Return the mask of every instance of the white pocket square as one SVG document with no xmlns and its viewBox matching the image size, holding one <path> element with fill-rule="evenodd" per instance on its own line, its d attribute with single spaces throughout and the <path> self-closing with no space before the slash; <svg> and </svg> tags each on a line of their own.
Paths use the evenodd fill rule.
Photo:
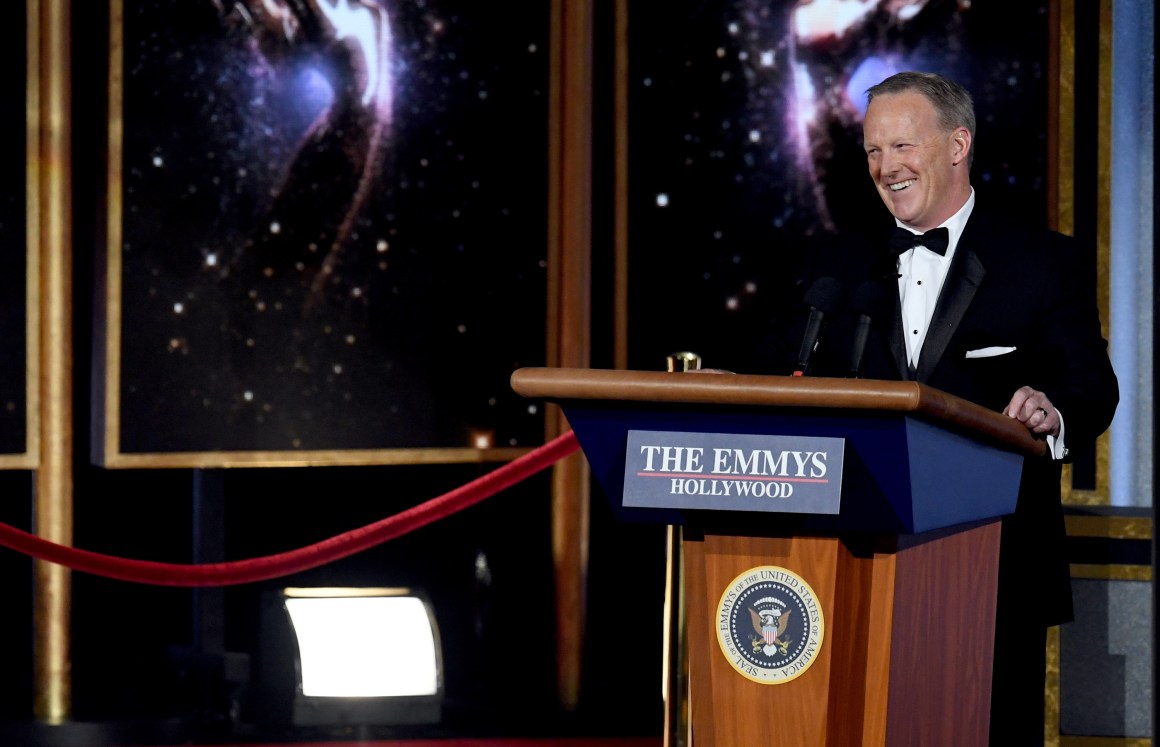
<svg viewBox="0 0 1160 747">
<path fill-rule="evenodd" d="M 1009 347 L 997 346 L 995 347 L 989 347 L 972 350 L 967 351 L 965 355 L 966 359 L 994 357 L 1010 353 L 1016 350 L 1015 346 Z"/>
</svg>

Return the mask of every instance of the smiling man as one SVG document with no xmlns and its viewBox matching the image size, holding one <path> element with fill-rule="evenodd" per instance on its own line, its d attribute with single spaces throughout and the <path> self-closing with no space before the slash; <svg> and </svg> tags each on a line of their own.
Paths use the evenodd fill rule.
<svg viewBox="0 0 1160 747">
<path fill-rule="evenodd" d="M 880 319 L 864 351 L 864 375 L 870 378 L 916 380 L 1007 414 L 1047 441 L 1046 457 L 1026 460 L 1016 512 L 1003 519 L 991 715 L 991 745 L 1019 746 L 1043 744 L 1046 629 L 1073 618 L 1060 491 L 1060 465 L 1076 447 L 1088 448 L 1109 425 L 1118 401 L 1118 387 L 1102 336 L 1094 286 L 1080 246 L 1067 236 L 999 218 L 997 208 L 978 198 L 970 180 L 976 123 L 971 97 L 961 85 L 934 74 L 903 71 L 870 88 L 863 132 L 869 174 L 896 227 L 867 257 L 851 260 L 863 277 L 844 280 L 847 284 L 877 277 L 898 290 L 891 294 L 893 318 Z M 848 348 L 839 325 L 832 330 L 831 349 L 839 354 Z M 831 364 L 830 373 L 846 372 L 839 362 Z"/>
<path fill-rule="evenodd" d="M 901 73 L 871 88 L 864 126 L 864 144 L 871 176 L 886 206 L 898 221 L 918 233 L 940 226 L 966 206 L 972 195 L 969 176 L 975 119 L 970 99 L 966 92 L 951 82 L 925 74 Z M 942 102 L 943 110 L 936 109 L 935 101 Z"/>
<path fill-rule="evenodd" d="M 971 96 L 961 85 L 933 73 L 901 72 L 870 88 L 862 132 L 869 176 L 889 215 L 882 222 L 819 244 L 799 257 L 794 280 L 806 293 L 773 318 L 771 334 L 758 349 L 757 372 L 783 374 L 793 373 L 807 329 L 805 309 L 819 280 L 843 290 L 850 302 L 831 304 L 811 359 L 810 375 L 917 381 L 1010 416 L 1046 443 L 1045 456 L 1025 459 L 1016 510 L 1002 519 L 989 743 L 1003 747 L 1043 745 L 1046 629 L 1072 620 L 1073 612 L 1061 493 L 1061 464 L 1073 455 L 1090 450 L 1111 421 L 1118 403 L 1118 385 L 1103 340 L 1091 265 L 1094 250 L 1069 237 L 1042 227 L 1042 216 L 1012 216 L 973 187 L 970 174 L 976 138 L 976 117 Z"/>
</svg>

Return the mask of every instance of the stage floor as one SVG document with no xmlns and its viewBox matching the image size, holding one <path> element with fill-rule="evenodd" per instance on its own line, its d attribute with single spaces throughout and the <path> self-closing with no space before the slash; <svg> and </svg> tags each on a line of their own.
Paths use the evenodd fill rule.
<svg viewBox="0 0 1160 747">
<path fill-rule="evenodd" d="M 211 747 L 662 747 L 663 738 L 610 738 L 481 738 L 382 740 L 367 741 L 356 739 L 352 741 L 300 742 L 215 744 Z M 179 747 L 168 745 L 156 745 L 153 747 Z"/>
<path fill-rule="evenodd" d="M 584 736 L 558 736 L 563 732 L 543 730 L 540 735 L 530 730 L 511 729 L 514 736 L 504 736 L 495 729 L 482 736 L 464 736 L 467 732 L 367 729 L 290 730 L 280 733 L 207 734 L 203 732 L 192 732 L 181 722 L 154 722 L 131 723 L 71 722 L 55 726 L 43 724 L 0 724 L 0 747 L 13 747 L 663 747 L 663 736 L 614 736 L 597 735 L 594 729 L 575 729 L 570 732 Z"/>
</svg>

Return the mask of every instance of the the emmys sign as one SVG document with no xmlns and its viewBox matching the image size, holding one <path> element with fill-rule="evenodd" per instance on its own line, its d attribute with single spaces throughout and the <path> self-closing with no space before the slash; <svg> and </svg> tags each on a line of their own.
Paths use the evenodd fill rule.
<svg viewBox="0 0 1160 747">
<path fill-rule="evenodd" d="M 622 504 L 627 507 L 667 508 L 832 514 L 839 513 L 845 439 L 821 437 L 629 430 Z"/>
</svg>

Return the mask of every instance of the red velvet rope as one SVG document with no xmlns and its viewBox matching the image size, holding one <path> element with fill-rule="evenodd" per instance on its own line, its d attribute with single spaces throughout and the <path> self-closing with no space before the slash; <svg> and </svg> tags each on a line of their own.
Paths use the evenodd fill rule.
<svg viewBox="0 0 1160 747">
<path fill-rule="evenodd" d="M 472 505 L 538 472 L 578 449 L 578 444 L 572 430 L 483 476 L 447 493 L 380 521 L 344 533 L 318 543 L 283 553 L 240 561 L 194 565 L 134 560 L 106 555 L 54 543 L 0 522 L 0 544 L 38 559 L 60 564 L 75 570 L 126 581 L 163 586 L 202 587 L 234 585 L 270 579 L 317 567 L 357 553 L 410 532 Z"/>
</svg>

